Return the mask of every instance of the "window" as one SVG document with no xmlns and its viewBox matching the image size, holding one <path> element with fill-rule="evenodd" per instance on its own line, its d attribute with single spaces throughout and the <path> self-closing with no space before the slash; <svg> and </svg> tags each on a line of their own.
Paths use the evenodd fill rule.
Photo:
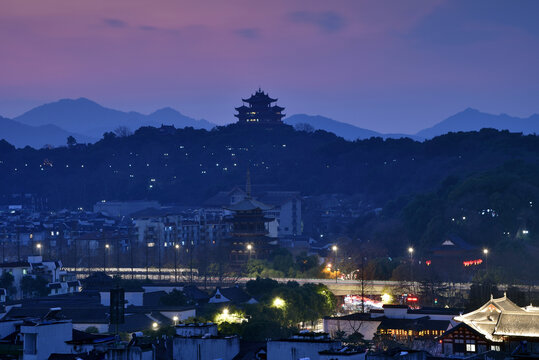
<svg viewBox="0 0 539 360">
<path fill-rule="evenodd" d="M 495 351 L 501 351 L 500 345 L 490 345 L 490 350 Z"/>
<path fill-rule="evenodd" d="M 455 355 L 464 355 L 466 347 L 465 348 L 464 340 L 462 339 L 455 339 L 454 342 L 453 350 Z"/>
<path fill-rule="evenodd" d="M 467 340 L 466 343 L 466 352 L 476 352 L 476 348 L 475 341 L 471 340 Z"/>
</svg>

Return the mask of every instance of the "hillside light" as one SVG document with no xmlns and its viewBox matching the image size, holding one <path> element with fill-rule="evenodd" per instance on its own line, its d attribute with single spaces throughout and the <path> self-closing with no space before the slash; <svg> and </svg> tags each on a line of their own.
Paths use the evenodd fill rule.
<svg viewBox="0 0 539 360">
<path fill-rule="evenodd" d="M 158 328 L 158 323 L 157 322 L 153 322 L 152 325 L 152 329 L 155 330 Z"/>
<path fill-rule="evenodd" d="M 272 306 L 278 308 L 284 308 L 285 306 L 285 302 L 282 298 L 278 297 L 276 297 L 273 301 Z"/>
<path fill-rule="evenodd" d="M 409 247 L 408 250 L 409 254 L 412 255 L 414 251 L 413 247 Z"/>
</svg>

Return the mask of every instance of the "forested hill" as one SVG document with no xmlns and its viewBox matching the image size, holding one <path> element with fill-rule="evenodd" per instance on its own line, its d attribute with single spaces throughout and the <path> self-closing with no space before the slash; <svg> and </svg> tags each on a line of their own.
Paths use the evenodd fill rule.
<svg viewBox="0 0 539 360">
<path fill-rule="evenodd" d="M 373 205 L 380 206 L 399 195 L 426 191 L 434 188 L 449 175 L 460 177 L 498 167 L 508 161 L 517 159 L 531 163 L 539 163 L 539 137 L 488 129 L 477 132 L 447 134 L 424 142 L 419 142 L 408 139 L 384 139 L 379 138 L 350 142 L 324 131 L 308 132 L 296 131 L 290 126 L 285 125 L 270 129 L 243 126 L 234 124 L 209 131 L 189 128 L 177 129 L 143 127 L 130 136 L 120 138 L 109 132 L 95 144 L 36 150 L 31 148 L 17 149 L 4 141 L 0 145 L 0 201 L 6 204 L 11 193 L 31 193 L 46 196 L 51 207 L 86 207 L 100 200 L 155 199 L 165 203 L 199 204 L 219 190 L 226 190 L 245 181 L 246 169 L 250 168 L 253 184 L 276 184 L 282 190 L 298 190 L 305 195 L 328 193 L 350 193 L 363 194 Z"/>
</svg>

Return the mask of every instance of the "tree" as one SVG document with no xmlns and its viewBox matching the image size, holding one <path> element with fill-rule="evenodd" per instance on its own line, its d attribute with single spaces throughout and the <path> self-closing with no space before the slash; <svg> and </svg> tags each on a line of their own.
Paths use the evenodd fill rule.
<svg viewBox="0 0 539 360">
<path fill-rule="evenodd" d="M 77 143 L 77 141 L 71 134 L 68 138 L 67 136 L 67 146 L 70 148 L 74 147 Z"/>
<path fill-rule="evenodd" d="M 115 135 L 119 137 L 127 137 L 133 134 L 133 132 L 126 126 L 118 126 L 114 131 Z"/>
<path fill-rule="evenodd" d="M 315 128 L 311 125 L 307 123 L 299 123 L 295 125 L 294 128 L 297 131 L 301 131 L 311 133 L 315 131 Z"/>
<path fill-rule="evenodd" d="M 5 273 L 4 271 L 0 277 L 0 288 L 2 288 L 6 289 L 7 295 L 13 295 L 16 291 L 15 287 L 13 286 L 14 278 L 12 274 L 6 271 Z"/>
<path fill-rule="evenodd" d="M 182 291 L 180 291 L 176 289 L 174 289 L 174 290 L 167 294 L 163 295 L 160 299 L 160 301 L 163 305 L 168 306 L 184 306 L 189 304 L 189 300 Z"/>
<path fill-rule="evenodd" d="M 40 276 L 33 277 L 28 275 L 22 278 L 21 283 L 21 288 L 23 295 L 27 295 L 28 297 L 39 296 L 46 296 L 49 294 L 48 281 Z"/>
</svg>

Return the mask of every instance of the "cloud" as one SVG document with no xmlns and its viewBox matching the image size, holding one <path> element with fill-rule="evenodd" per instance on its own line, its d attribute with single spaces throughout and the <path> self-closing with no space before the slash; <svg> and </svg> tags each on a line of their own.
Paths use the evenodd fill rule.
<svg viewBox="0 0 539 360">
<path fill-rule="evenodd" d="M 119 19 L 111 18 L 105 18 L 104 20 L 103 18 L 103 23 L 107 26 L 114 28 L 123 28 L 127 26 L 127 23 Z"/>
<path fill-rule="evenodd" d="M 308 24 L 313 25 L 326 32 L 335 32 L 339 31 L 345 27 L 345 21 L 343 17 L 337 13 L 332 11 L 319 12 L 301 11 L 297 11 L 289 14 L 289 19 L 295 23 L 304 24 Z"/>
<path fill-rule="evenodd" d="M 234 33 L 241 37 L 248 39 L 256 39 L 260 38 L 261 34 L 260 35 L 260 30 L 255 28 L 240 28 L 242 29 L 238 29 L 234 30 Z"/>
</svg>

